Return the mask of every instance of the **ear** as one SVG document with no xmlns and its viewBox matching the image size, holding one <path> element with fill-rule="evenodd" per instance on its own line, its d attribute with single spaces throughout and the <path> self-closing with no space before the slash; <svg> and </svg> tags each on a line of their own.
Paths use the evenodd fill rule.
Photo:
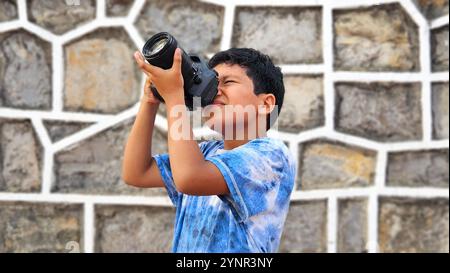
<svg viewBox="0 0 450 273">
<path fill-rule="evenodd" d="M 259 114 L 263 114 L 265 115 L 269 114 L 275 109 L 276 103 L 276 99 L 274 95 L 269 93 L 269 94 L 262 93 L 264 94 L 259 94 L 258 97 L 260 101 Z"/>
</svg>

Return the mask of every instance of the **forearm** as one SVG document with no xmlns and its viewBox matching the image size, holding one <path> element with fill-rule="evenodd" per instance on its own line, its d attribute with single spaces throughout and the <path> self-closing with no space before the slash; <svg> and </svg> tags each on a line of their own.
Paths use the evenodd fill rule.
<svg viewBox="0 0 450 273">
<path fill-rule="evenodd" d="M 167 102 L 168 138 L 168 146 L 170 162 L 174 181 L 177 187 L 183 186 L 179 184 L 186 180 L 186 178 L 191 177 L 196 171 L 201 169 L 201 164 L 205 163 L 204 157 L 197 143 L 194 139 L 192 128 L 190 123 L 188 111 L 185 107 L 179 107 L 179 105 L 185 105 L 184 97 L 180 95 Z M 188 128 L 183 132 L 187 135 L 183 135 L 180 139 L 180 125 L 181 123 Z M 171 115 L 171 111 L 177 106 L 180 111 L 176 111 L 178 115 L 176 116 Z"/>
<path fill-rule="evenodd" d="M 158 107 L 156 104 L 150 104 L 144 101 L 142 101 L 137 115 L 127 141 L 124 153 L 122 176 L 125 177 L 131 178 L 144 173 L 146 169 L 148 169 L 151 163 L 151 153 L 152 137 L 155 119 Z"/>
</svg>

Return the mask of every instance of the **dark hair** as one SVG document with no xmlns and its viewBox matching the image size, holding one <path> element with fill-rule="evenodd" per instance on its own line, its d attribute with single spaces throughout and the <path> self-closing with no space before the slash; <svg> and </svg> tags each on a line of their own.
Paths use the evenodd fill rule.
<svg viewBox="0 0 450 273">
<path fill-rule="evenodd" d="M 274 95 L 276 99 L 275 105 L 278 105 L 278 114 L 280 113 L 283 102 L 285 90 L 283 80 L 283 75 L 280 68 L 275 66 L 269 56 L 262 53 L 254 49 L 248 48 L 232 48 L 225 51 L 219 52 L 212 57 L 209 62 L 209 67 L 213 68 L 218 65 L 223 63 L 232 65 L 236 64 L 246 69 L 246 73 L 249 78 L 252 79 L 254 87 L 254 92 L 256 95 L 264 93 L 269 93 Z M 267 130 L 272 126 L 276 119 L 273 119 L 271 124 L 270 115 L 267 115 Z"/>
</svg>

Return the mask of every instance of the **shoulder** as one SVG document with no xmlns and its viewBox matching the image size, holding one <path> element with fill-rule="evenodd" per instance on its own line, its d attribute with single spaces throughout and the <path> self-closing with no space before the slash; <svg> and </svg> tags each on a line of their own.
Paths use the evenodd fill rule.
<svg viewBox="0 0 450 273">
<path fill-rule="evenodd" d="M 259 152 L 257 153 L 269 161 L 273 163 L 274 165 L 283 166 L 282 168 L 286 171 L 291 171 L 289 172 L 295 173 L 296 161 L 289 149 L 283 141 L 279 139 L 271 138 L 267 137 L 253 140 L 247 144 L 249 144 L 248 148 L 255 149 Z"/>
<path fill-rule="evenodd" d="M 271 154 L 275 154 L 281 156 L 289 156 L 290 153 L 289 150 L 282 140 L 266 137 L 264 138 L 260 138 L 252 140 L 243 146 L 243 147 L 251 149 L 255 149 L 259 151 L 260 152 Z"/>
<path fill-rule="evenodd" d="M 206 140 L 208 141 L 203 141 L 198 144 L 199 147 L 202 152 L 205 156 L 209 154 L 210 152 L 214 151 L 221 145 L 221 141 L 219 140 Z"/>
</svg>

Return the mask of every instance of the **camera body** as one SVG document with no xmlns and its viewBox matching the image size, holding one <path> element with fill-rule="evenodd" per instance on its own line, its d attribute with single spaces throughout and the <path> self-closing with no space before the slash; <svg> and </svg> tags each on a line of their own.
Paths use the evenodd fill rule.
<svg viewBox="0 0 450 273">
<path fill-rule="evenodd" d="M 194 97 L 199 97 L 201 102 L 201 107 L 211 104 L 215 97 L 218 91 L 218 75 L 216 71 L 208 67 L 207 63 L 202 60 L 198 55 L 189 55 L 181 48 L 182 52 L 182 65 L 181 69 L 184 82 L 184 94 L 186 106 L 192 111 L 194 108 Z M 142 52 L 146 60 L 153 65 L 165 69 L 171 69 L 173 62 L 173 58 L 176 48 L 179 47 L 175 38 L 167 32 L 161 32 L 151 37 L 144 45 Z M 154 95 L 162 102 L 165 102 L 153 85 L 151 88 Z"/>
</svg>

